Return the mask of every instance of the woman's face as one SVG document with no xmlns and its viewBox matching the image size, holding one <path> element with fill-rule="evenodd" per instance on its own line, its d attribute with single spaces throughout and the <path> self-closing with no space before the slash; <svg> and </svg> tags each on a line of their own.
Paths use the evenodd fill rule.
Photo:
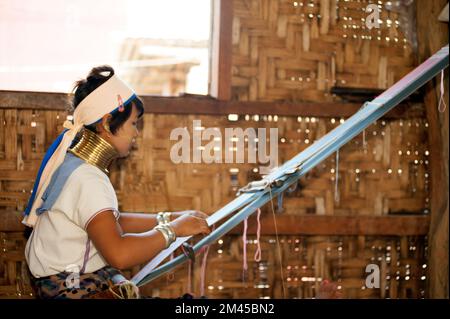
<svg viewBox="0 0 450 319">
<path fill-rule="evenodd" d="M 124 124 L 113 134 L 108 134 L 107 140 L 111 145 L 115 147 L 119 154 L 119 157 L 127 157 L 132 147 L 135 142 L 135 140 L 139 133 L 138 126 L 138 111 L 133 103 L 132 107 L 132 111 L 130 116 Z"/>
</svg>

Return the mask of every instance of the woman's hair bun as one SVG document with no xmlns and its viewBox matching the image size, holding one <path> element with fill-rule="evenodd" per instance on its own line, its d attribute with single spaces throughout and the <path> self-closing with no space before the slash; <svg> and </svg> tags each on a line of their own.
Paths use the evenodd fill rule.
<svg viewBox="0 0 450 319">
<path fill-rule="evenodd" d="M 95 81 L 107 79 L 113 76 L 114 74 L 114 70 L 111 66 L 107 65 L 101 65 L 103 66 L 94 67 L 90 72 L 87 77 L 87 81 Z"/>
<path fill-rule="evenodd" d="M 111 66 L 107 65 L 104 65 L 92 68 L 88 75 L 86 79 L 82 79 L 76 82 L 73 89 L 74 95 L 73 103 L 72 104 L 73 108 L 76 108 L 81 101 L 88 95 L 98 87 L 105 82 L 114 75 L 114 70 Z"/>
</svg>

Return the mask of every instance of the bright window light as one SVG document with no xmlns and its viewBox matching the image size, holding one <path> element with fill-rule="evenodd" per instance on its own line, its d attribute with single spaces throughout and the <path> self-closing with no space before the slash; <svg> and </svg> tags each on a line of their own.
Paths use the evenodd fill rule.
<svg viewBox="0 0 450 319">
<path fill-rule="evenodd" d="M 92 67 L 108 63 L 140 94 L 148 94 L 172 96 L 182 93 L 208 94 L 209 54 L 211 22 L 211 9 L 210 0 L 187 1 L 183 0 L 30 0 L 26 1 L 0 1 L 0 40 L 3 45 L 0 51 L 0 90 L 63 92 L 70 92 L 75 81 L 86 76 Z"/>
</svg>

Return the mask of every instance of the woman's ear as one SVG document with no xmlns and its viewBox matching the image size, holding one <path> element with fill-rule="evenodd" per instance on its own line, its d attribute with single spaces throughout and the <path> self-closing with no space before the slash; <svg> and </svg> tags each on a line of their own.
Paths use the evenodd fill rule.
<svg viewBox="0 0 450 319">
<path fill-rule="evenodd" d="M 109 124 L 112 117 L 111 114 L 105 114 L 102 118 L 100 123 L 98 123 L 97 128 L 99 132 L 104 132 L 108 135 L 111 135 L 110 125 Z"/>
</svg>

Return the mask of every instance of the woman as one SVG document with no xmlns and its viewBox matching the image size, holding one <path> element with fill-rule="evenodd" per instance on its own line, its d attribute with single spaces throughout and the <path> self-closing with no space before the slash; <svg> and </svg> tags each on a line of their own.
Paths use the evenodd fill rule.
<svg viewBox="0 0 450 319">
<path fill-rule="evenodd" d="M 133 91 L 114 74 L 114 70 L 107 65 L 92 69 L 86 80 L 79 81 L 75 84 L 73 103 L 74 110 L 73 121 L 64 122 L 65 131 L 60 135 L 47 152 L 38 174 L 32 196 L 26 209 L 24 223 L 34 229 L 27 243 L 25 253 L 39 298 L 92 298 L 116 285 L 128 286 L 128 297 L 138 295 L 137 288 L 123 277 L 119 271 L 147 262 L 172 243 L 176 237 L 210 233 L 205 219 L 207 215 L 196 211 L 150 214 L 119 213 L 115 192 L 108 177 L 108 167 L 114 159 L 127 156 L 138 134 L 137 123 L 143 112 L 143 104 Z M 124 292 L 112 289 L 113 294 Z"/>
</svg>

